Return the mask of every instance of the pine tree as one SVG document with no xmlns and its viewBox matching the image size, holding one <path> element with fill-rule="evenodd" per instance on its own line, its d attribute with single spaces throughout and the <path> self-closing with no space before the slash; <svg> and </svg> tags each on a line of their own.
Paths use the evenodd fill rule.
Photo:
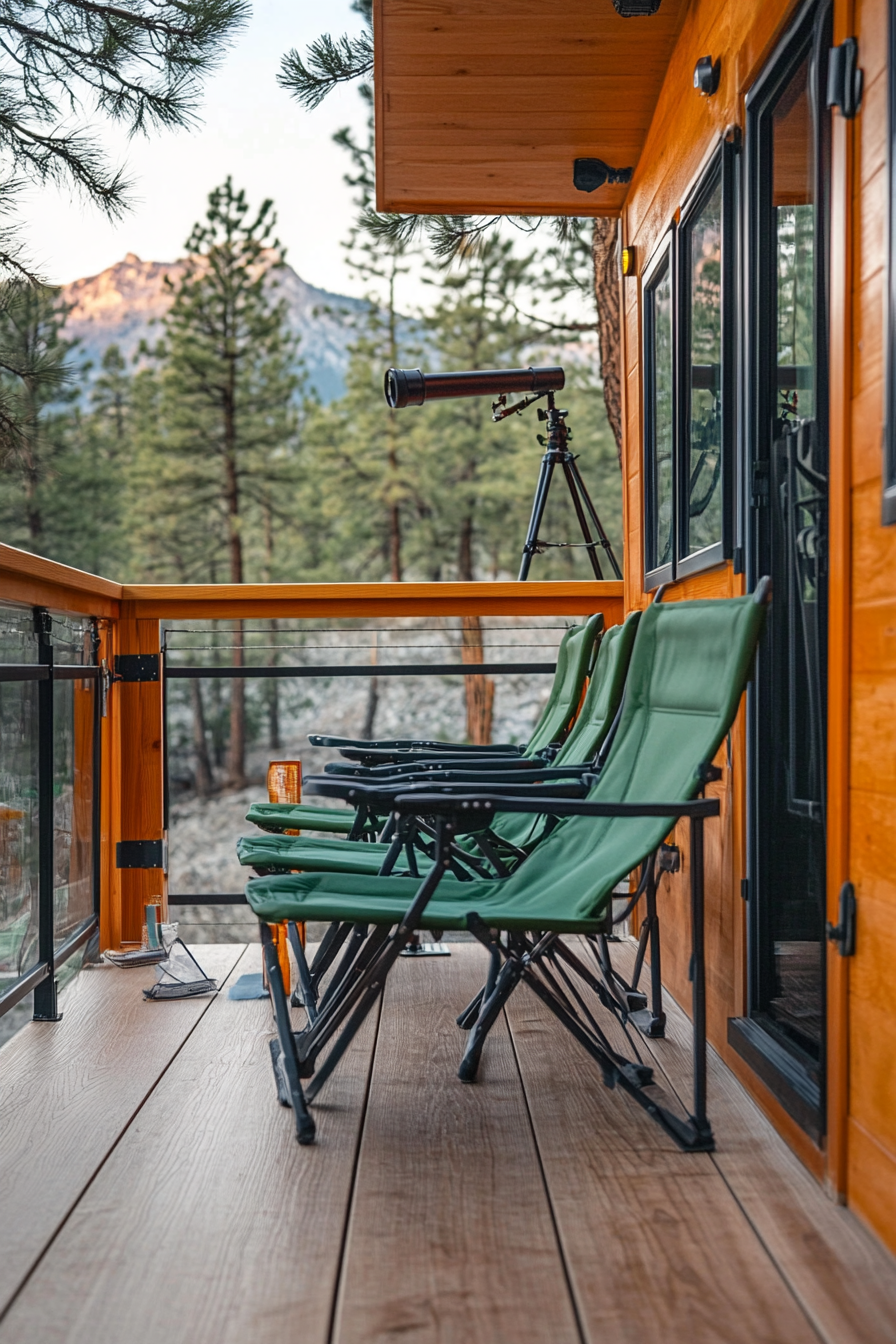
<svg viewBox="0 0 896 1344">
<path fill-rule="evenodd" d="M 285 301 L 276 298 L 277 275 L 284 263 L 284 253 L 274 234 L 273 202 L 267 201 L 253 214 L 244 194 L 228 180 L 210 194 L 206 220 L 196 225 L 187 243 L 189 258 L 165 320 L 163 341 L 159 349 L 159 409 L 156 451 L 164 461 L 153 513 L 163 519 L 163 532 L 194 552 L 180 563 L 217 563 L 233 584 L 244 583 L 251 550 L 249 539 L 262 537 L 261 517 L 270 509 L 274 526 L 295 527 L 290 498 L 294 486 L 301 383 L 296 340 L 289 328 Z M 246 717 L 244 680 L 232 680 L 228 780 L 237 787 L 245 782 Z M 239 622 L 234 635 L 233 664 L 243 663 L 243 630 Z"/>
<path fill-rule="evenodd" d="M 12 280 L 2 287 L 0 298 L 0 401 L 10 412 L 9 432 L 5 435 L 4 469 L 0 486 L 0 512 L 5 540 L 41 554 L 51 554 L 55 509 L 59 499 L 55 484 L 65 434 L 69 426 L 63 411 L 77 393 L 71 382 L 71 363 L 75 343 L 63 338 L 66 310 L 56 289 Z"/>
</svg>

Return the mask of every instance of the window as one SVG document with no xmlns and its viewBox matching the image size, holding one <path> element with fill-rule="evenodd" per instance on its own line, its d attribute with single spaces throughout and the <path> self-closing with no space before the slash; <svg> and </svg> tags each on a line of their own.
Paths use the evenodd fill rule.
<svg viewBox="0 0 896 1344">
<path fill-rule="evenodd" d="M 645 378 L 645 568 L 654 586 L 673 577 L 674 494 L 673 454 L 675 445 L 673 285 L 672 280 L 672 246 L 670 237 L 655 259 L 645 280 L 644 294 Z"/>
<path fill-rule="evenodd" d="M 683 209 L 678 229 L 664 241 L 650 266 L 644 282 L 645 340 L 645 586 L 649 588 L 718 563 L 731 554 L 731 442 L 733 427 L 733 367 L 730 310 L 733 297 L 733 146 L 724 144 Z"/>
</svg>

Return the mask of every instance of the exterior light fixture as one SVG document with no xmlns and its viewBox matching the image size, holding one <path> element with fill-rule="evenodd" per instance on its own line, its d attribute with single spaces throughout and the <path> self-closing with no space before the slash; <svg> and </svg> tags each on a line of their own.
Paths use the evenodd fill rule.
<svg viewBox="0 0 896 1344">
<path fill-rule="evenodd" d="M 573 183 L 578 191 L 591 192 L 600 188 L 606 184 L 624 184 L 630 182 L 633 170 L 631 167 L 623 168 L 613 168 L 600 159 L 592 158 L 576 158 L 573 164 Z"/>
<path fill-rule="evenodd" d="M 622 273 L 624 277 L 630 277 L 636 275 L 637 269 L 637 254 L 635 246 L 627 246 L 622 249 L 621 259 Z"/>
<path fill-rule="evenodd" d="M 707 97 L 714 95 L 718 88 L 720 76 L 720 60 L 713 61 L 711 56 L 704 56 L 699 59 L 694 67 L 693 86 L 698 92 Z"/>
<path fill-rule="evenodd" d="M 623 18 L 640 17 L 648 17 L 656 14 L 660 7 L 661 0 L 613 0 L 614 7 L 617 13 Z"/>
</svg>

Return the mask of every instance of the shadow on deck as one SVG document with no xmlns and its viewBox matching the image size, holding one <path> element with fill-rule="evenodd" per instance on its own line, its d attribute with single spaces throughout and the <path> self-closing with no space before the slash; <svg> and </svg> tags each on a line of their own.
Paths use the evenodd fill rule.
<svg viewBox="0 0 896 1344">
<path fill-rule="evenodd" d="M 710 1344 L 810 1344 L 877 1344 L 896 1340 L 896 1265 L 849 1213 L 828 1201 L 717 1057 L 710 1054 L 710 1110 L 719 1146 L 714 1156 L 681 1154 L 633 1102 L 602 1087 L 597 1071 L 533 996 L 521 989 L 487 1044 L 479 1084 L 465 1088 L 454 1076 L 463 1041 L 452 1016 L 474 993 L 484 975 L 485 953 L 461 943 L 446 960 L 398 963 L 378 1019 L 371 1018 L 315 1108 L 320 1141 L 310 1150 L 296 1146 L 291 1115 L 276 1105 L 267 1044 L 272 1025 L 267 1001 L 210 1000 L 147 1004 L 138 991 L 152 973 L 101 968 L 82 973 L 67 994 L 60 1025 L 28 1024 L 0 1056 L 0 1342 L 200 1344 L 353 1344 L 357 1341 L 456 1341 L 460 1344 Z M 671 1087 L 688 1097 L 688 1023 L 671 1003 L 669 1039 L 651 1045 Z M 202 962 L 219 980 L 259 969 L 258 947 L 220 946 L 201 949 Z"/>
</svg>

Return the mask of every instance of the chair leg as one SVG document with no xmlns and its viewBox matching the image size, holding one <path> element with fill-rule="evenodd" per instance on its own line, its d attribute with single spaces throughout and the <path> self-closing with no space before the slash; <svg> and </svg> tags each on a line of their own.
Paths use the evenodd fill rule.
<svg viewBox="0 0 896 1344">
<path fill-rule="evenodd" d="M 489 947 L 490 964 L 486 982 L 483 988 L 479 990 L 472 1000 L 456 1019 L 457 1026 L 463 1030 L 469 1030 L 475 1022 L 484 998 L 488 997 L 493 990 L 501 964 L 500 949 L 492 943 Z"/>
<path fill-rule="evenodd" d="M 466 1048 L 458 1070 L 458 1078 L 464 1083 L 472 1083 L 476 1077 L 486 1036 L 494 1024 L 522 975 L 522 963 L 515 957 L 510 957 L 504 964 L 498 973 L 491 993 L 483 995 L 479 1013 L 469 1035 Z"/>
<path fill-rule="evenodd" d="M 291 1106 L 294 1113 L 297 1140 L 303 1146 L 315 1142 L 315 1124 L 308 1111 L 299 1076 L 299 1063 L 279 961 L 271 930 L 266 922 L 260 921 L 260 929 L 263 952 L 278 1035 L 270 1044 L 278 1095 L 281 1104 Z"/>
</svg>

